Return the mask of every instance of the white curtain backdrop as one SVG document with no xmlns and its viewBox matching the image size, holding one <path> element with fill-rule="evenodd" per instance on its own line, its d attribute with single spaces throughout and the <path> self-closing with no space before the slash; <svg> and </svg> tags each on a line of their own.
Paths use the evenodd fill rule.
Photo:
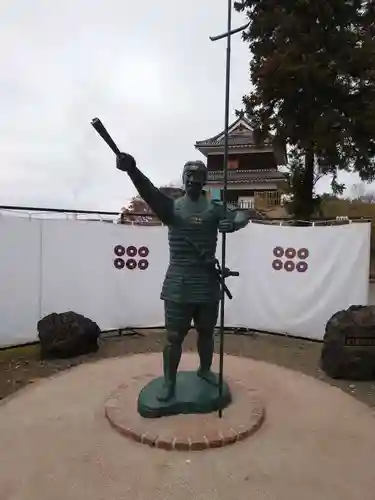
<svg viewBox="0 0 375 500">
<path fill-rule="evenodd" d="M 96 321 L 103 330 L 130 327 L 164 326 L 163 303 L 159 298 L 162 283 L 168 263 L 167 228 L 158 226 L 125 226 L 106 223 L 71 220 L 41 220 L 13 217 L 0 217 L 1 242 L 0 253 L 0 347 L 37 340 L 37 320 L 50 313 L 72 310 Z M 336 311 L 354 304 L 368 304 L 370 223 L 355 223 L 337 226 L 293 227 L 251 223 L 243 230 L 228 236 L 228 266 L 240 272 L 240 277 L 227 279 L 227 284 L 235 298 L 231 301 L 226 299 L 226 326 L 243 327 L 322 340 L 326 322 Z"/>
<path fill-rule="evenodd" d="M 245 327 L 313 339 L 322 339 L 326 323 L 333 314 L 354 304 L 368 304 L 370 227 L 368 223 L 355 223 L 337 226 L 294 227 L 268 225 L 253 223 L 244 230 L 229 237 L 228 254 L 228 262 L 241 273 L 240 277 L 226 280 L 236 298 L 227 302 L 226 313 L 226 323 L 232 326 Z M 275 270 L 272 265 L 276 260 L 278 266 L 283 265 L 283 269 Z M 304 259 L 298 258 L 298 252 L 302 257 L 309 255 Z M 278 256 L 282 253 L 281 257 L 274 256 L 274 248 Z M 286 261 L 289 272 L 284 268 Z"/>
<path fill-rule="evenodd" d="M 94 222 L 60 221 L 43 221 L 42 260 L 42 315 L 70 310 L 83 314 L 97 322 L 103 330 L 122 327 L 147 327 L 164 325 L 163 304 L 159 298 L 162 281 L 168 265 L 168 246 L 166 229 L 161 227 L 128 226 Z M 113 250 L 119 245 L 126 249 L 133 246 L 137 249 L 145 245 L 149 251 L 147 258 L 148 266 L 146 270 L 122 268 L 118 270 L 113 263 L 118 257 Z M 125 263 L 131 258 L 125 254 L 122 258 Z M 138 255 L 134 259 L 137 263 L 142 259 Z"/>
<path fill-rule="evenodd" d="M 0 346 L 11 344 L 25 343 L 36 339 L 36 323 L 40 319 L 41 297 L 40 283 L 41 271 L 41 221 L 25 218 L 1 216 L 0 221 Z"/>
</svg>

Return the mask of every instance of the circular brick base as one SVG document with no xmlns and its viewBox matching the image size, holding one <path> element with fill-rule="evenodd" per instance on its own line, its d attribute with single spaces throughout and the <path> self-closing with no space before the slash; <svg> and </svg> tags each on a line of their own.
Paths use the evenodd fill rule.
<svg viewBox="0 0 375 500">
<path fill-rule="evenodd" d="M 110 397 L 105 404 L 105 414 L 112 427 L 125 437 L 146 445 L 167 450 L 193 451 L 222 447 L 243 440 L 256 432 L 263 423 L 265 416 L 265 408 L 253 389 L 243 382 L 226 378 L 232 392 L 233 402 L 223 413 L 222 418 L 219 418 L 217 413 L 172 416 L 154 419 L 144 419 L 137 413 L 137 397 L 142 387 L 154 377 L 149 374 L 134 377 L 126 384 L 121 385 Z"/>
</svg>

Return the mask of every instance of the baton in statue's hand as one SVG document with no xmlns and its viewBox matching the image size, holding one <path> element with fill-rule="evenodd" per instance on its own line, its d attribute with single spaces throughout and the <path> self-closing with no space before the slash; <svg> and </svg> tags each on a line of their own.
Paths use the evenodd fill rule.
<svg viewBox="0 0 375 500">
<path fill-rule="evenodd" d="M 99 118 L 94 118 L 91 122 L 91 124 L 97 132 L 102 138 L 110 148 L 117 157 L 120 157 L 121 153 L 115 142 L 114 142 L 112 138 Z"/>
<path fill-rule="evenodd" d="M 97 132 L 102 138 L 110 148 L 116 156 L 116 167 L 121 171 L 127 172 L 131 172 L 135 168 L 136 164 L 135 160 L 130 154 L 121 152 L 116 144 L 112 138 L 99 118 L 94 118 L 91 122 L 91 124 Z"/>
</svg>

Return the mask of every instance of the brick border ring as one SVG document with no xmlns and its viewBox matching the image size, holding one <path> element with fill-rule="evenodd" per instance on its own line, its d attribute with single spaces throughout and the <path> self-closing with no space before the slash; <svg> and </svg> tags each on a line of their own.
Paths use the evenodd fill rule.
<svg viewBox="0 0 375 500">
<path fill-rule="evenodd" d="M 120 386 L 105 402 L 105 415 L 113 429 L 123 436 L 136 442 L 160 449 L 182 451 L 199 451 L 227 446 L 243 440 L 253 435 L 262 425 L 265 419 L 266 413 L 264 405 L 253 389 L 249 389 L 241 382 L 228 379 L 233 399 L 231 405 L 223 411 L 221 420 L 216 413 L 208 414 L 181 415 L 152 419 L 145 419 L 138 415 L 136 406 L 137 395 L 131 385 L 139 386 L 139 383 L 132 384 L 132 382 Z"/>
</svg>

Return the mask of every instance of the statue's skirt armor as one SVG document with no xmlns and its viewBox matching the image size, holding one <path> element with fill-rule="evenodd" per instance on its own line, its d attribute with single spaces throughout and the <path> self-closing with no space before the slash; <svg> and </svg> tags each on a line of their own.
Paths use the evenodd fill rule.
<svg viewBox="0 0 375 500">
<path fill-rule="evenodd" d="M 171 264 L 166 274 L 161 293 L 161 299 L 166 300 L 170 300 L 174 302 L 195 303 L 217 302 L 220 298 L 220 287 L 218 282 L 215 277 L 208 272 L 201 264 L 197 266 L 188 266 L 184 267 Z"/>
</svg>

